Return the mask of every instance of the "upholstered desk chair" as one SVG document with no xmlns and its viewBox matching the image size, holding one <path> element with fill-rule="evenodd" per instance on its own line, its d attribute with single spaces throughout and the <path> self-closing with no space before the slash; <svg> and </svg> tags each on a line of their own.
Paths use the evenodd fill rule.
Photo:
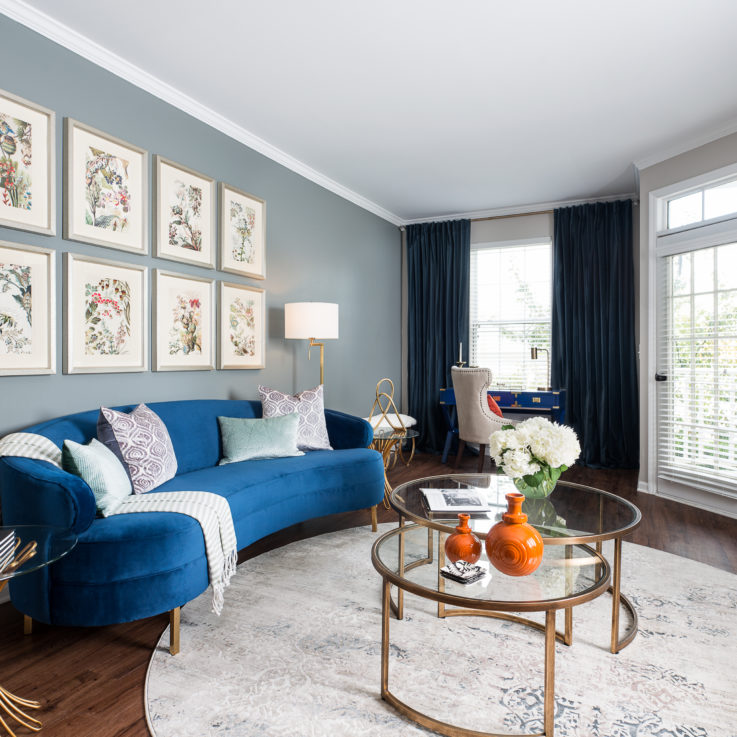
<svg viewBox="0 0 737 737">
<path fill-rule="evenodd" d="M 458 451 L 453 467 L 457 467 L 461 459 L 466 443 L 479 443 L 479 456 L 477 472 L 482 473 L 487 447 L 492 433 L 501 429 L 503 425 L 515 423 L 509 419 L 500 417 L 491 411 L 488 404 L 487 395 L 493 377 L 489 368 L 461 368 L 453 366 L 451 372 L 456 404 L 459 433 Z"/>
</svg>

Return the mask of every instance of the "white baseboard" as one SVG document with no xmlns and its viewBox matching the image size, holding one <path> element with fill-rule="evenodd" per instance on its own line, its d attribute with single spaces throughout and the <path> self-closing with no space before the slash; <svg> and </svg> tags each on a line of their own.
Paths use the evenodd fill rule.
<svg viewBox="0 0 737 737">
<path fill-rule="evenodd" d="M 637 491 L 654 495 L 664 499 L 703 509 L 709 512 L 737 519 L 737 499 L 716 494 L 684 485 L 671 487 L 666 491 L 655 488 L 651 490 L 646 482 L 639 481 L 637 485 Z"/>
</svg>

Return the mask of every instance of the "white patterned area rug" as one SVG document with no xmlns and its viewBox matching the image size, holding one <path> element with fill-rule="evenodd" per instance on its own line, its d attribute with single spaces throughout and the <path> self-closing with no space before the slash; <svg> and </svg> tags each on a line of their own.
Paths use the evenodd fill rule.
<svg viewBox="0 0 737 737">
<path fill-rule="evenodd" d="M 380 578 L 370 562 L 370 549 L 376 537 L 368 528 L 356 528 L 296 542 L 241 564 L 227 592 L 223 614 L 219 618 L 211 614 L 207 592 L 182 610 L 181 654 L 169 656 L 167 631 L 153 654 L 147 679 L 146 704 L 150 730 L 155 737 L 408 737 L 430 733 L 402 717 L 380 698 Z M 556 644 L 555 733 L 558 737 L 737 737 L 737 576 L 699 563 L 645 547 L 624 543 L 623 591 L 631 596 L 639 613 L 639 634 L 632 644 L 616 656 L 608 652 L 611 600 L 608 594 L 574 609 L 574 645 Z M 404 621 L 391 620 L 390 690 L 401 700 L 441 720 L 480 731 L 519 733 L 542 732 L 543 672 L 543 634 L 517 624 L 476 617 L 438 619 L 432 602 L 407 594 Z"/>
</svg>

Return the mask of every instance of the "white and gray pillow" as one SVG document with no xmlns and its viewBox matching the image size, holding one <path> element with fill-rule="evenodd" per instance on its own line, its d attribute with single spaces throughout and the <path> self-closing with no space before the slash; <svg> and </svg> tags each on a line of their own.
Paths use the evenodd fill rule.
<svg viewBox="0 0 737 737">
<path fill-rule="evenodd" d="M 177 469 L 177 461 L 168 431 L 161 418 L 144 404 L 140 404 L 129 414 L 101 407 L 97 425 L 98 439 L 118 457 L 127 469 L 131 479 L 134 494 L 140 494 L 149 491 L 175 476 Z"/>
<path fill-rule="evenodd" d="M 96 501 L 97 510 L 104 516 L 112 515 L 118 507 L 132 492 L 131 482 L 126 470 L 119 460 L 105 445 L 93 438 L 86 446 L 68 439 L 64 441 L 62 452 L 62 469 L 80 477 L 90 486 Z"/>
<path fill-rule="evenodd" d="M 295 395 L 291 395 L 259 385 L 259 394 L 261 399 L 263 417 L 267 418 L 280 416 L 298 412 L 299 416 L 297 443 L 298 450 L 332 450 L 327 431 L 325 419 L 323 395 L 323 385 L 319 386 L 313 389 L 303 391 Z"/>
</svg>

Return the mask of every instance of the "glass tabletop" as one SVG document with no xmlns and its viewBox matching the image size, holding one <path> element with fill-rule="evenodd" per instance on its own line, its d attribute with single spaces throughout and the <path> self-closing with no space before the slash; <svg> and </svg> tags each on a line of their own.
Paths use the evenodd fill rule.
<svg viewBox="0 0 737 737">
<path fill-rule="evenodd" d="M 551 495 L 544 499 L 526 499 L 521 510 L 528 515 L 528 522 L 538 530 L 546 544 L 567 544 L 571 542 L 591 542 L 610 539 L 626 534 L 636 528 L 642 519 L 638 508 L 627 500 L 601 489 L 559 480 Z M 490 528 L 499 521 L 507 506 L 505 495 L 516 490 L 511 479 L 503 475 L 477 474 L 454 474 L 414 480 L 397 486 L 390 495 L 390 505 L 400 514 L 412 521 L 441 530 L 452 531 L 457 523 L 457 514 L 450 512 L 433 512 L 428 509 L 421 492 L 421 488 L 448 489 L 476 488 L 481 491 L 491 511 L 471 514 L 470 526 L 478 536 L 484 537 Z"/>
<path fill-rule="evenodd" d="M 35 542 L 35 554 L 17 568 L 7 571 L 7 566 L 11 561 L 8 555 L 4 553 L 0 562 L 0 581 L 4 581 L 39 569 L 56 561 L 71 551 L 77 543 L 77 536 L 66 529 L 52 526 L 18 525 L 19 526 L 0 526 L 0 549 L 4 551 L 8 550 L 4 542 L 9 538 L 15 554 L 13 557 L 20 555 L 28 545 Z"/>
<path fill-rule="evenodd" d="M 472 584 L 461 584 L 438 575 L 437 550 L 430 548 L 429 538 L 434 538 L 436 534 L 425 526 L 411 525 L 390 531 L 376 541 L 372 553 L 373 566 L 391 582 L 403 589 L 424 597 L 461 606 L 498 611 L 542 611 L 573 606 L 598 596 L 608 587 L 610 567 L 603 557 L 587 546 L 577 544 L 545 546 L 542 563 L 531 575 L 515 577 L 503 574 L 490 564 L 484 550 L 478 564 L 487 570 L 484 578 Z M 400 541 L 404 537 L 403 557 Z"/>
<path fill-rule="evenodd" d="M 377 440 L 404 439 L 411 439 L 419 437 L 419 432 L 413 429 L 397 430 L 390 427 L 385 427 L 374 430 L 374 439 Z"/>
</svg>

